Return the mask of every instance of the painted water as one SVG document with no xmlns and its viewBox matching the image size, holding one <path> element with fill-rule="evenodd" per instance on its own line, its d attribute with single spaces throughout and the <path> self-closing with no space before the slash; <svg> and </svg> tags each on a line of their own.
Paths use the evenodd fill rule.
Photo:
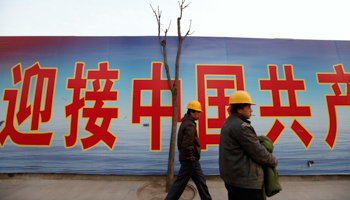
<svg viewBox="0 0 350 200">
<path fill-rule="evenodd" d="M 109 150 L 102 142 L 90 150 L 82 151 L 79 140 L 74 148 L 65 149 L 63 137 L 68 131 L 69 119 L 62 120 L 58 115 L 55 125 L 51 122 L 46 126 L 42 126 L 40 131 L 55 130 L 51 147 L 22 147 L 14 145 L 9 139 L 1 150 L 0 148 L 0 173 L 68 173 L 93 174 L 138 175 L 166 175 L 168 156 L 168 150 L 171 126 L 169 119 L 162 119 L 162 150 L 159 152 L 151 152 L 149 144 L 150 132 L 149 128 L 141 124 L 150 123 L 149 119 L 143 119 L 140 125 L 130 125 L 130 118 L 121 119 L 112 121 L 110 129 L 118 138 L 113 150 Z M 299 120 L 314 136 L 312 143 L 308 149 L 303 146 L 297 137 L 289 128 L 292 119 L 279 119 L 285 124 L 286 128 L 282 135 L 275 145 L 274 153 L 279 160 L 279 164 L 277 168 L 280 175 L 305 175 L 328 174 L 350 174 L 350 130 L 349 123 L 341 119 L 337 120 L 341 125 L 338 131 L 338 136 L 335 147 L 332 151 L 323 141 L 329 124 L 321 124 L 316 121 L 311 119 Z M 205 175 L 219 175 L 218 156 L 218 146 L 209 146 L 208 151 L 203 151 L 200 162 Z M 252 124 L 258 135 L 264 135 L 272 124 L 273 119 L 265 120 L 252 118 Z M 83 119 L 80 124 L 79 138 L 90 135 L 83 130 L 85 125 Z M 178 153 L 176 148 L 175 163 L 175 175 L 179 171 L 180 164 L 178 161 Z M 307 163 L 310 159 L 315 163 L 310 167 Z"/>
</svg>

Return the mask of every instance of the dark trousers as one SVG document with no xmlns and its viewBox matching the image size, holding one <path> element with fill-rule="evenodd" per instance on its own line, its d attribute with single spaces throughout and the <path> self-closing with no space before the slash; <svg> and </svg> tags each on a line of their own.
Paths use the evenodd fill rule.
<svg viewBox="0 0 350 200">
<path fill-rule="evenodd" d="M 198 191 L 198 192 L 202 200 L 210 200 L 212 199 L 209 193 L 205 178 L 201 168 L 201 165 L 199 163 L 191 162 L 179 162 L 181 163 L 181 167 L 178 174 L 176 181 L 173 184 L 165 200 L 178 200 L 181 196 L 183 192 L 186 187 L 189 180 L 191 177 L 197 187 Z"/>
<path fill-rule="evenodd" d="M 228 191 L 228 196 L 229 200 L 262 200 L 264 199 L 263 194 L 263 190 L 261 189 L 250 189 L 235 187 L 231 185 L 230 185 L 225 182 L 225 186 Z"/>
</svg>

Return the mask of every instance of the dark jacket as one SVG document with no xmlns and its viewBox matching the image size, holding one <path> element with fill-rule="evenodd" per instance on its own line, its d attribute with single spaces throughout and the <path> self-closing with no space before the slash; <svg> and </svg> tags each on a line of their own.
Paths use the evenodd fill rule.
<svg viewBox="0 0 350 200">
<path fill-rule="evenodd" d="M 230 115 L 223 124 L 221 131 L 219 149 L 219 161 L 220 175 L 223 180 L 230 185 L 241 188 L 256 189 L 262 189 L 262 186 L 264 178 L 264 173 L 261 165 L 276 167 L 278 163 L 277 158 L 271 153 L 266 150 L 266 148 L 261 145 L 253 127 L 251 126 L 249 121 L 235 113 Z"/>
<path fill-rule="evenodd" d="M 195 162 L 199 163 L 198 162 L 200 158 L 200 156 L 201 150 L 199 141 L 196 128 L 196 124 L 194 120 L 191 116 L 192 115 L 185 114 L 181 121 L 182 122 L 179 129 L 178 134 L 178 140 L 177 142 L 179 154 L 179 161 L 182 162 L 186 161 Z"/>
</svg>

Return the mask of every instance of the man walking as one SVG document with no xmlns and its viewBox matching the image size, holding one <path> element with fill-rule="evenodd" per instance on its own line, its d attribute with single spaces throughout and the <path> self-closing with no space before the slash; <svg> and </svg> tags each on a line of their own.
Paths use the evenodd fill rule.
<svg viewBox="0 0 350 200">
<path fill-rule="evenodd" d="M 278 163 L 278 159 L 261 145 L 253 127 L 251 126 L 249 121 L 252 111 L 251 105 L 257 105 L 252 103 L 250 94 L 244 91 L 237 91 L 232 93 L 229 99 L 229 103 L 231 106 L 231 114 L 224 123 L 221 129 L 219 148 L 219 161 L 220 177 L 224 180 L 226 189 L 228 190 L 228 194 L 229 200 L 235 199 L 236 200 L 250 199 L 263 200 L 263 192 L 262 188 L 263 184 L 264 176 L 262 165 L 267 166 L 276 167 Z"/>
<path fill-rule="evenodd" d="M 178 133 L 178 140 L 177 142 L 179 154 L 179 159 L 181 166 L 176 180 L 173 184 L 165 200 L 176 200 L 180 198 L 190 178 L 193 180 L 197 187 L 200 196 L 202 200 L 210 200 L 212 199 L 209 193 L 205 178 L 203 173 L 199 162 L 201 150 L 197 132 L 195 120 L 199 120 L 201 111 L 201 105 L 199 101 L 193 100 L 188 104 L 187 109 L 187 113 L 181 120 L 181 124 Z"/>
</svg>

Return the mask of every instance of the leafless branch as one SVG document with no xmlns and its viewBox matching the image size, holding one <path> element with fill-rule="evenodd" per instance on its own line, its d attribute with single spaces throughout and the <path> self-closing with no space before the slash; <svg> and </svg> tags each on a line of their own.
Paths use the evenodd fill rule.
<svg viewBox="0 0 350 200">
<path fill-rule="evenodd" d="M 188 36 L 193 34 L 194 32 L 195 31 L 191 32 L 190 33 L 191 29 L 191 25 L 192 21 L 191 19 L 190 22 L 189 28 L 187 32 L 183 38 L 182 37 L 183 40 Z"/>
<path fill-rule="evenodd" d="M 165 39 L 166 37 L 171 25 L 171 20 L 168 27 L 168 28 L 164 30 L 161 27 L 161 19 L 162 11 L 159 10 L 159 6 L 158 9 L 158 13 L 154 10 L 151 4 L 150 5 L 152 10 L 156 18 L 158 26 L 158 36 L 159 42 L 163 47 L 164 42 L 161 40 L 160 31 L 162 30 L 165 34 Z"/>
<path fill-rule="evenodd" d="M 182 0 L 181 5 L 179 0 L 178 2 L 180 9 L 180 17 L 179 17 L 181 20 L 182 16 L 182 11 L 189 6 L 192 2 L 191 2 L 188 4 L 184 6 L 184 4 L 186 0 Z"/>
<path fill-rule="evenodd" d="M 150 5 L 154 13 L 157 20 L 158 28 L 158 37 L 160 45 L 163 47 L 163 51 L 164 63 L 166 71 L 169 87 L 172 92 L 174 92 L 175 91 L 173 86 L 171 83 L 171 78 L 168 64 L 167 59 L 166 42 L 168 32 L 170 28 L 171 22 L 171 20 L 168 27 L 169 28 L 165 29 L 166 30 L 161 29 L 161 21 L 160 20 L 161 16 L 161 12 L 158 6 L 158 13 L 154 10 L 152 6 Z M 160 34 L 160 30 L 162 30 L 164 33 L 164 38 L 162 41 Z"/>
<path fill-rule="evenodd" d="M 190 23 L 189 28 L 184 37 L 181 36 L 181 31 L 180 22 L 182 18 L 182 14 L 184 9 L 188 7 L 192 2 L 191 2 L 188 4 L 184 6 L 186 0 L 182 0 L 182 3 L 178 2 L 180 9 L 180 16 L 177 21 L 178 23 L 178 37 L 180 42 L 182 42 L 188 35 L 192 35 L 194 32 L 191 33 L 191 25 L 192 21 L 190 19 Z"/>
<path fill-rule="evenodd" d="M 160 34 L 161 26 L 161 20 L 160 22 L 161 14 L 162 14 L 158 6 L 158 13 L 154 10 L 151 4 L 150 5 L 152 10 L 155 15 L 157 21 L 158 29 L 158 37 L 160 45 L 162 45 Z"/>
<path fill-rule="evenodd" d="M 168 27 L 168 29 L 165 29 L 168 31 L 169 30 L 171 25 L 171 20 Z"/>
</svg>

